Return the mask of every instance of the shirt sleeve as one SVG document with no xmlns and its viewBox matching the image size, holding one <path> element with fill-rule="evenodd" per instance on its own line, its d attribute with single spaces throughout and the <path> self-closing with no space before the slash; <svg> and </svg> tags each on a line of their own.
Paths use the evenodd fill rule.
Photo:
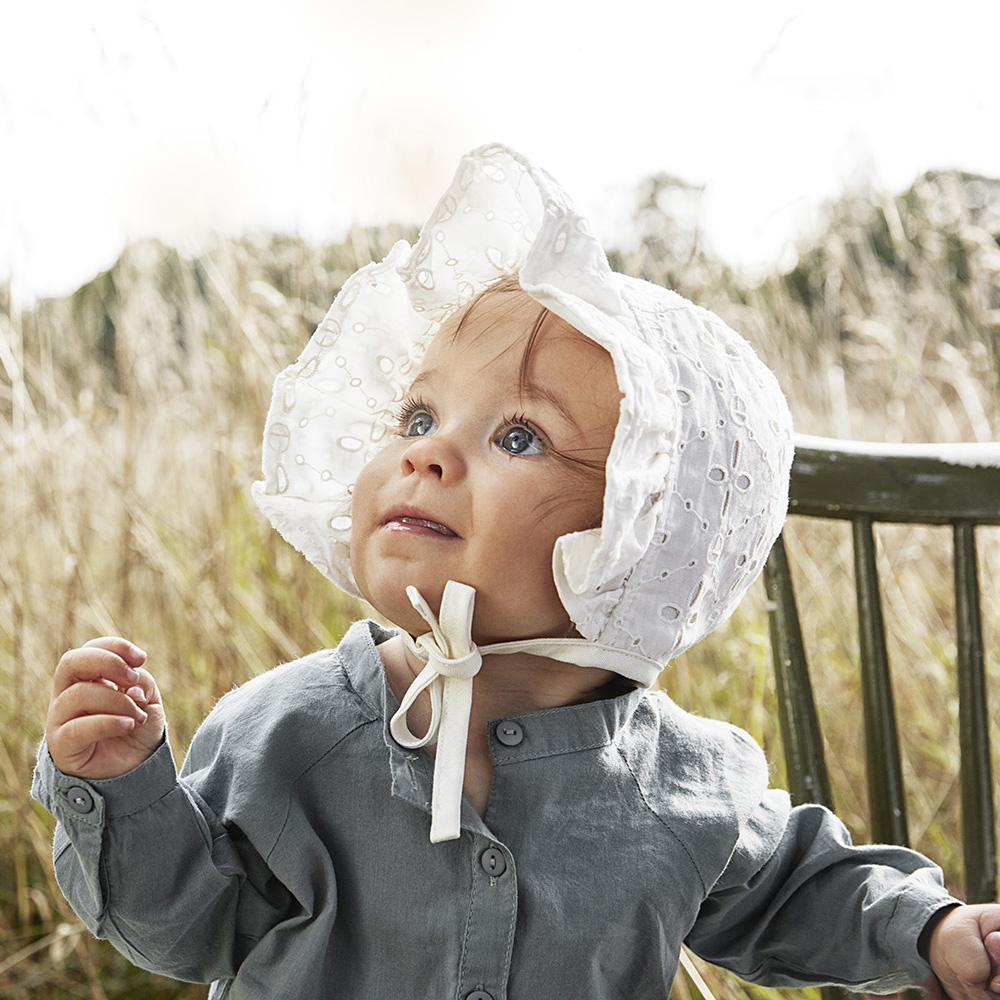
<svg viewBox="0 0 1000 1000">
<path fill-rule="evenodd" d="M 818 804 L 790 808 L 786 793 L 770 790 L 746 824 L 729 864 L 703 904 L 686 942 L 696 953 L 750 981 L 768 986 L 842 985 L 858 991 L 888 993 L 929 980 L 933 973 L 916 946 L 922 929 L 935 911 L 959 903 L 944 890 L 940 869 L 921 854 L 901 847 L 879 845 L 853 846 L 847 830 L 833 814 Z"/>
<path fill-rule="evenodd" d="M 225 826 L 189 783 L 178 780 L 168 742 L 135 770 L 113 779 L 91 781 L 65 775 L 56 767 L 43 740 L 40 748 L 31 793 L 57 820 L 54 847 L 55 872 L 63 894 L 96 937 L 107 939 L 137 966 L 178 979 L 200 982 L 231 978 L 253 944 L 268 928 L 295 912 L 295 902 L 238 830 Z"/>
</svg>

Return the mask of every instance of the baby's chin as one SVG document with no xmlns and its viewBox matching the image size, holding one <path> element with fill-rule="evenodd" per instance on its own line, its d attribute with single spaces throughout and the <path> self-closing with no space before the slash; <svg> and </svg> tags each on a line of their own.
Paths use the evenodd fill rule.
<svg viewBox="0 0 1000 1000">
<path fill-rule="evenodd" d="M 523 630 L 500 627 L 473 612 L 472 639 L 477 646 L 485 646 L 503 643 L 536 639 L 579 639 L 584 638 L 569 618 L 543 629 L 527 633 Z M 414 639 L 430 631 L 429 625 L 413 607 L 403 592 L 400 600 L 379 604 L 368 601 L 379 617 L 389 624 L 406 632 Z M 440 611 L 440 594 L 429 597 L 421 592 L 436 616 Z"/>
</svg>

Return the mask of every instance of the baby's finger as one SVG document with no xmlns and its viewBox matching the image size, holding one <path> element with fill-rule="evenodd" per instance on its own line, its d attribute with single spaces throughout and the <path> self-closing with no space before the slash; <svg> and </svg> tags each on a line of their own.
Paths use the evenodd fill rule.
<svg viewBox="0 0 1000 1000">
<path fill-rule="evenodd" d="M 138 724 L 145 722 L 148 714 L 128 695 L 104 684 L 79 682 L 64 691 L 58 698 L 54 699 L 50 707 L 48 727 L 60 727 L 77 717 L 93 715 L 112 715 L 131 718 Z"/>
<path fill-rule="evenodd" d="M 55 759 L 58 754 L 68 762 L 63 768 L 68 773 L 85 761 L 81 761 L 77 758 L 92 755 L 94 745 L 103 740 L 119 737 L 135 729 L 136 723 L 132 717 L 110 714 L 96 714 L 76 717 L 67 722 L 60 728 L 55 746 L 50 743 L 50 751 Z"/>
<path fill-rule="evenodd" d="M 1000 931 L 995 930 L 987 933 L 984 937 L 984 943 L 992 961 L 996 963 L 1000 960 Z"/>
<path fill-rule="evenodd" d="M 984 939 L 984 943 L 991 962 L 991 969 L 989 985 L 990 991 L 995 994 L 1000 994 L 1000 932 L 994 931 L 987 934 Z"/>
<path fill-rule="evenodd" d="M 146 652 L 123 637 L 108 636 L 92 639 L 85 643 L 82 648 L 102 648 L 121 656 L 130 666 L 137 667 L 141 666 L 146 660 Z"/>
<path fill-rule="evenodd" d="M 156 705 L 161 703 L 160 693 L 154 677 L 146 669 L 140 668 L 136 672 L 139 679 L 135 685 L 126 690 L 126 694 L 139 704 Z"/>
<path fill-rule="evenodd" d="M 58 695 L 76 683 L 83 681 L 91 682 L 105 680 L 123 689 L 138 683 L 140 679 L 137 669 L 130 664 L 129 660 L 116 651 L 96 644 L 102 642 L 112 642 L 112 640 L 94 640 L 95 644 L 68 651 L 59 661 L 54 678 L 54 695 Z M 132 646 L 125 640 L 113 640 L 121 645 L 121 652 L 126 652 L 125 647 Z"/>
</svg>

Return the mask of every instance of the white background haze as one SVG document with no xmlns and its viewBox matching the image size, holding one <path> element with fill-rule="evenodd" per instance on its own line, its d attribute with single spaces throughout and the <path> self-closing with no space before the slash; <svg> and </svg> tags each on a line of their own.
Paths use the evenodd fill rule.
<svg viewBox="0 0 1000 1000">
<path fill-rule="evenodd" d="M 67 292 L 110 265 L 128 242 L 153 236 L 195 254 L 214 237 L 264 229 L 297 233 L 312 241 L 338 239 L 351 223 L 422 222 L 449 180 L 462 151 L 496 140 L 519 149 L 555 174 L 609 242 L 621 240 L 637 181 L 661 170 L 703 187 L 700 224 L 707 249 L 749 270 L 790 262 L 793 239 L 807 231 L 818 204 L 852 186 L 901 191 L 926 169 L 955 167 L 1000 177 L 1000 88 L 995 80 L 1000 3 L 964 0 L 941 5 L 845 0 L 839 3 L 636 0 L 557 2 L 550 0 L 286 0 L 282 3 L 169 0 L 42 1 L 4 3 L 0 26 L 0 281 L 9 278 L 18 301 Z"/>
</svg>

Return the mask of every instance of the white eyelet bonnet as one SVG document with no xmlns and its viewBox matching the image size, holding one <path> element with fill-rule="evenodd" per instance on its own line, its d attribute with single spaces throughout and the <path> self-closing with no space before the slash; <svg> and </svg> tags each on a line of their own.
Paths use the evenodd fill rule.
<svg viewBox="0 0 1000 1000">
<path fill-rule="evenodd" d="M 623 400 L 607 467 L 602 526 L 558 538 L 553 555 L 553 573 L 561 601 L 584 639 L 483 647 L 479 653 L 525 650 L 609 668 L 648 686 L 667 660 L 690 647 L 728 617 L 759 573 L 784 520 L 793 447 L 790 412 L 775 378 L 744 340 L 714 314 L 661 287 L 611 271 L 605 253 L 562 189 L 547 173 L 506 147 L 491 144 L 468 153 L 413 248 L 400 240 L 382 262 L 366 265 L 348 279 L 298 360 L 278 376 L 265 429 L 262 482 L 253 485 L 255 500 L 277 530 L 328 578 L 350 594 L 358 595 L 349 560 L 351 490 L 360 472 L 394 428 L 396 411 L 431 340 L 443 321 L 504 275 L 517 274 L 524 292 L 610 352 Z M 446 619 L 447 590 L 438 622 L 425 606 L 431 631 L 423 640 L 432 693 L 454 688 L 472 688 L 468 656 L 478 659 L 465 625 L 449 626 L 456 639 L 440 635 Z M 405 730 L 405 709 L 393 733 L 417 746 L 439 737 L 437 764 L 441 764 L 445 726 L 419 741 Z M 457 813 L 436 838 L 458 836 Z M 458 600 L 467 619 L 472 616 L 471 594 Z"/>
</svg>

